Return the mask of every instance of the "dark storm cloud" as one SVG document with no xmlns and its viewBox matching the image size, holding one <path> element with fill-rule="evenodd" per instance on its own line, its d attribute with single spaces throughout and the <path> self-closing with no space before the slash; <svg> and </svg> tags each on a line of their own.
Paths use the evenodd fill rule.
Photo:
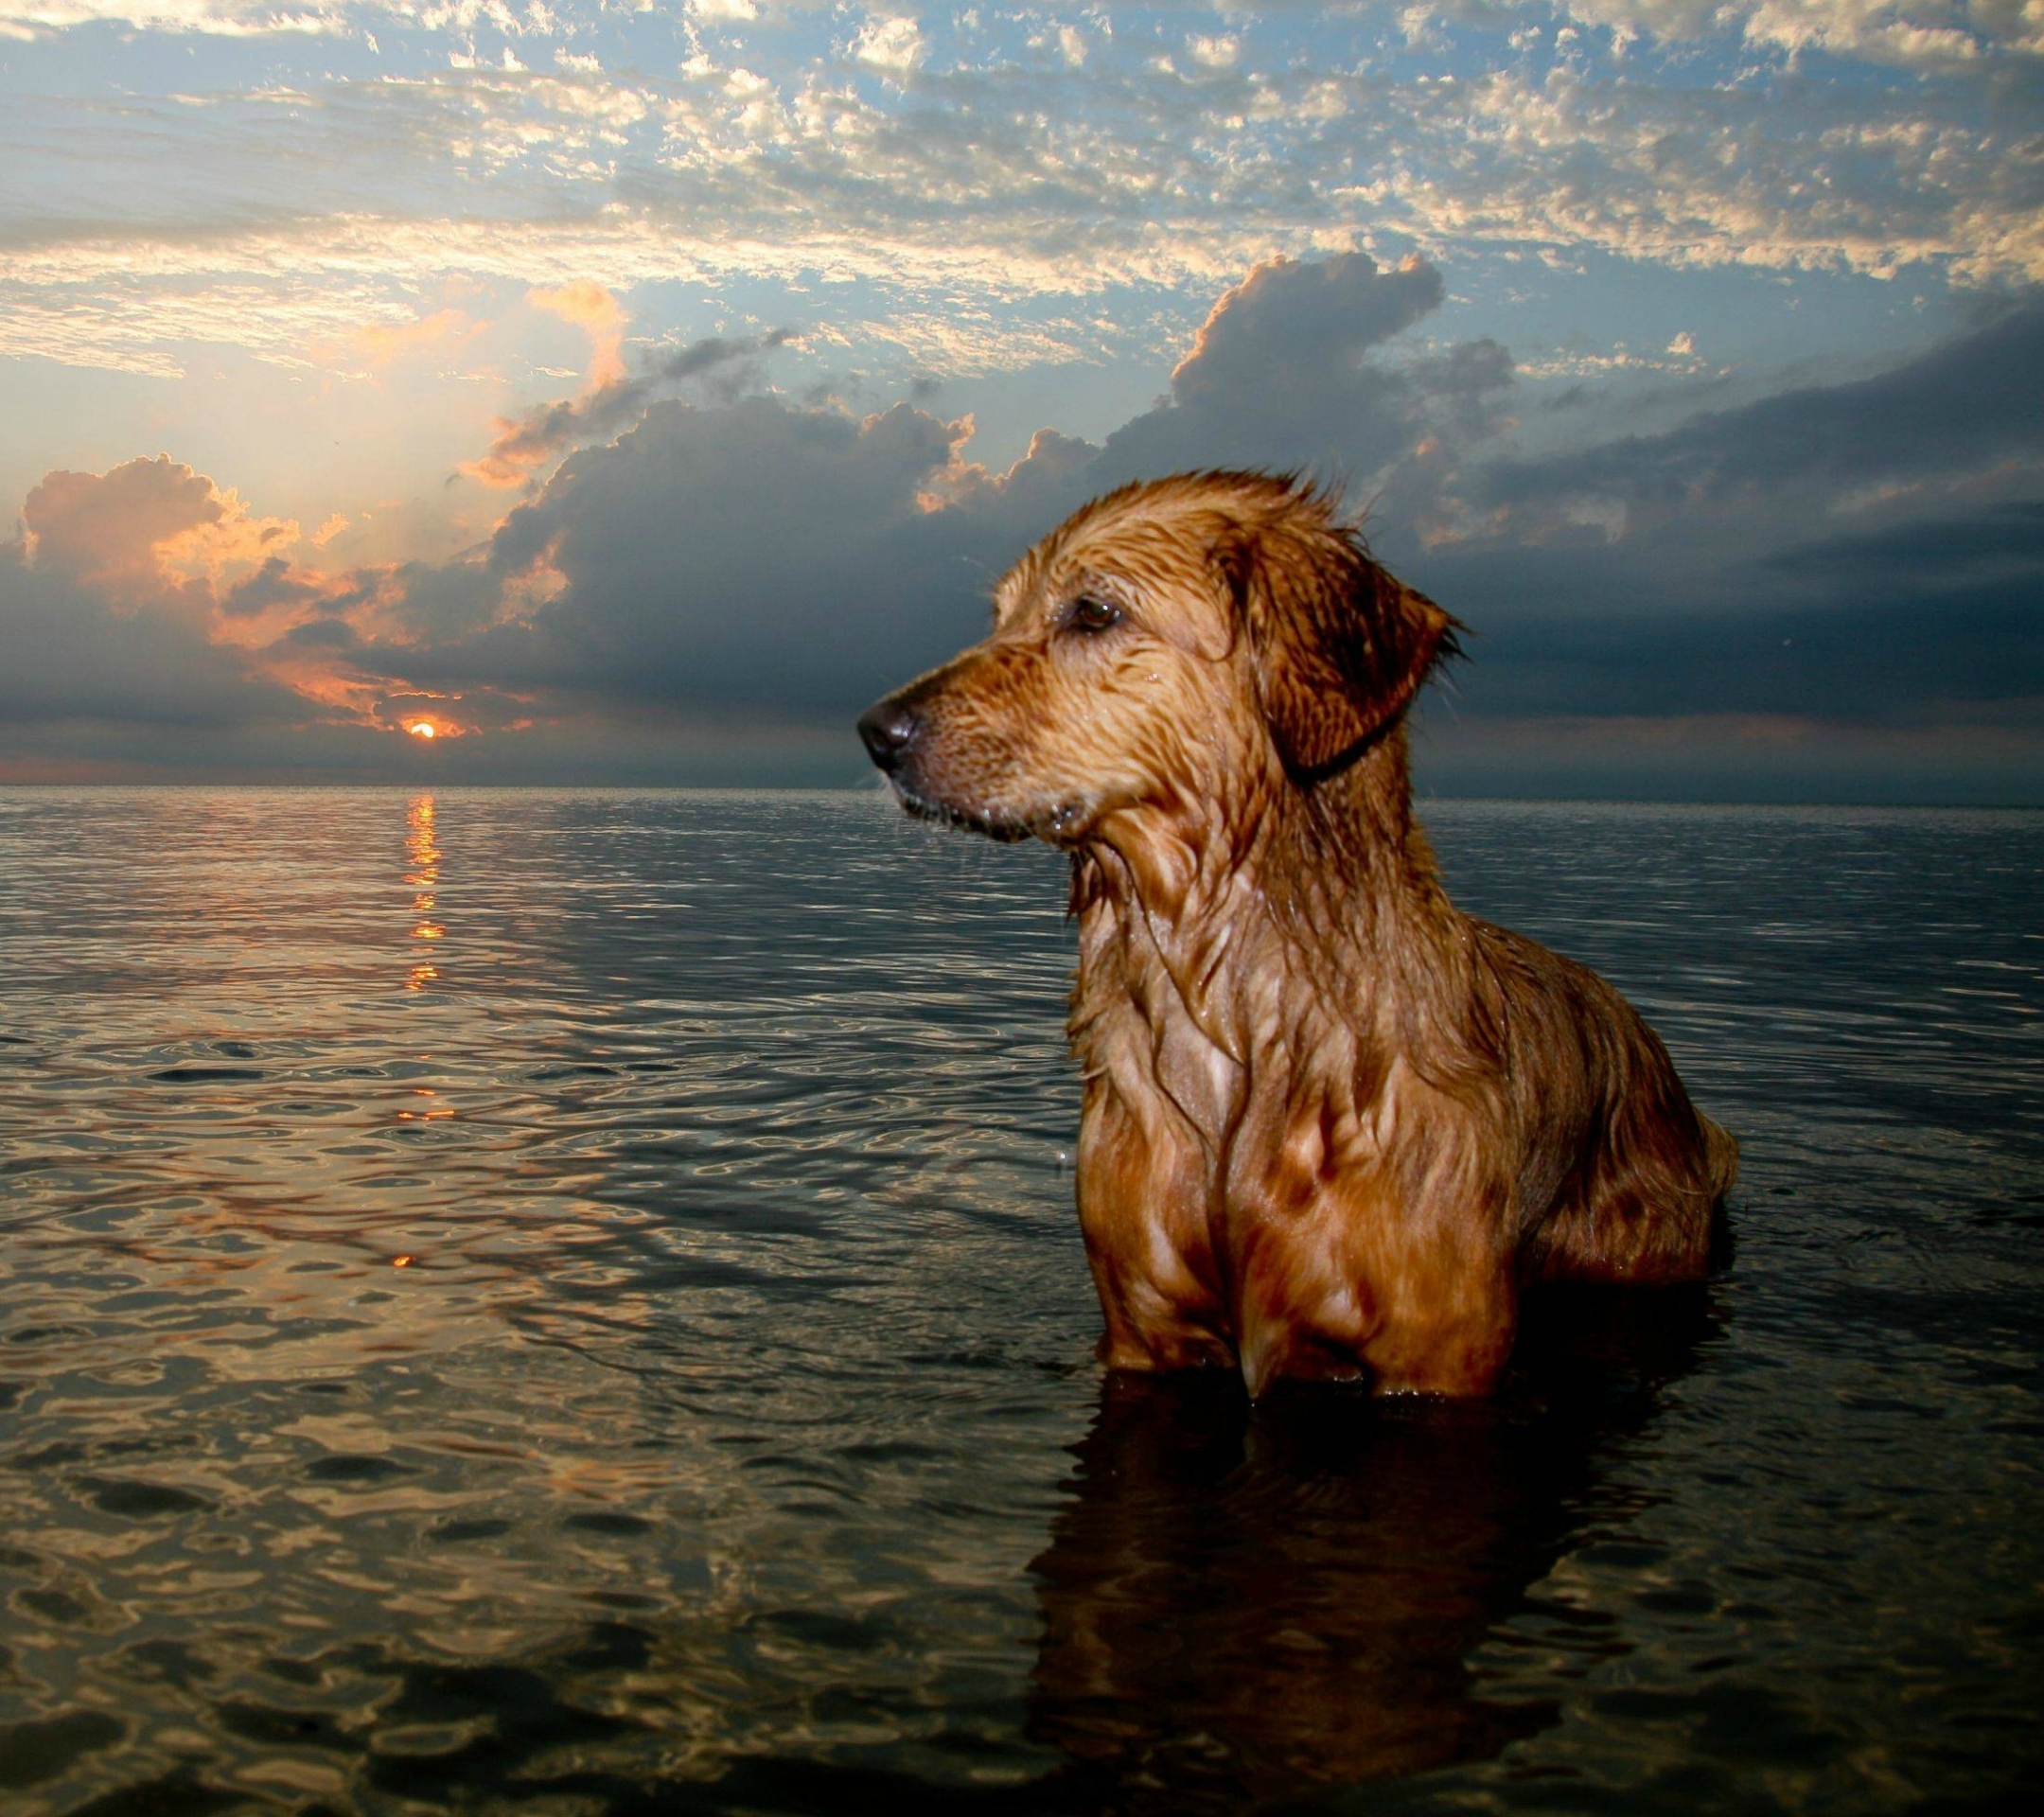
<svg viewBox="0 0 2044 1817">
<path fill-rule="evenodd" d="M 1704 414 L 1661 436 L 1626 438 L 1537 462 L 1500 463 L 1475 475 L 1467 489 L 1505 512 L 1499 536 L 1434 549 L 1417 558 L 1415 575 L 1476 627 L 1471 662 L 1457 679 L 1461 712 L 1510 715 L 1797 714 L 1865 725 L 1910 725 L 1943 716 L 2029 724 L 2044 687 L 2044 303 L 2033 300 L 1884 374 L 1832 386 L 1802 386 L 1740 409 Z M 1623 534 L 1569 521 L 1569 503 L 1590 498 L 1625 506 Z"/>
<path fill-rule="evenodd" d="M 1764 560 L 1760 571 L 1780 583 L 1822 595 L 1874 599 L 1901 591 L 1941 609 L 1955 593 L 2001 588 L 2016 596 L 2044 603 L 2044 502 L 2013 502 L 1971 516 L 1925 519 L 1790 548 Z"/>
<path fill-rule="evenodd" d="M 1831 607 L 1776 608 L 1743 616 L 1672 619 L 1654 623 L 1606 618 L 1561 618 L 1505 625 L 1474 645 L 1475 663 L 1456 676 L 1457 703 L 1467 712 L 1508 715 L 1652 716 L 1711 713 L 1771 714 L 1907 725 L 1942 709 L 2044 701 L 2044 640 L 2035 601 L 2039 573 L 2031 575 L 2028 597 L 2005 586 L 1951 589 L 1934 611 L 1916 599 L 1886 598 L 1845 612 Z"/>
<path fill-rule="evenodd" d="M 352 626 L 341 619 L 321 618 L 299 625 L 279 640 L 281 646 L 345 652 L 361 648 L 361 640 Z"/>
<path fill-rule="evenodd" d="M 1278 259 L 1260 267 L 1216 305 L 1189 357 L 1172 373 L 1170 397 L 1110 434 L 1090 478 L 1101 485 L 1208 465 L 1312 469 L 1347 478 L 1366 474 L 1409 452 L 1430 429 L 1453 426 L 1467 435 L 1489 427 L 1489 404 L 1511 380 L 1510 357 L 1494 342 L 1463 343 L 1444 356 L 1392 363 L 1370 358 L 1371 352 L 1438 307 L 1446 292 L 1437 270 L 1418 259 L 1388 271 L 1355 252 L 1318 261 Z"/>
<path fill-rule="evenodd" d="M 526 621 L 393 657 L 420 683 L 485 679 L 516 685 L 554 685 L 625 700 L 800 712 L 836 710 L 954 645 L 974 623 L 992 578 L 983 525 L 934 508 L 925 490 L 947 467 L 958 431 L 906 404 L 860 422 L 836 409 L 803 409 L 756 396 L 715 406 L 658 402 L 616 443 L 573 454 L 536 499 L 511 512 L 491 541 L 485 562 L 460 569 L 460 589 L 500 588 L 537 572 L 557 576 L 557 591 Z"/>
<path fill-rule="evenodd" d="M 1493 504 L 1536 504 L 1586 497 L 1666 506 L 1744 500 L 1788 485 L 1842 485 L 1968 472 L 2008 456 L 2036 457 L 2044 446 L 2044 300 L 2030 299 L 1997 322 L 1884 374 L 1845 384 L 1794 388 L 1739 409 L 1703 414 L 1662 435 L 1626 438 L 1541 462 L 1500 462 L 1489 469 L 1481 496 Z"/>
<path fill-rule="evenodd" d="M 412 634 L 431 642 L 456 640 L 488 626 L 498 615 L 502 594 L 502 577 L 469 562 L 437 563 L 415 561 L 397 565 L 380 590 L 402 597 L 404 621 Z"/>
<path fill-rule="evenodd" d="M 154 605 L 124 608 L 68 573 L 29 566 L 20 543 L 0 546 L 0 648 L 9 655 L 0 665 L 0 729 L 66 720 L 100 720 L 164 729 L 234 726 L 257 721 L 278 723 L 304 716 L 307 703 L 286 690 L 251 676 L 238 652 L 216 645 L 188 619 Z"/>
<path fill-rule="evenodd" d="M 2029 721 L 2044 694 L 2044 506 L 2031 502 L 1830 537 L 1753 557 L 1735 549 L 1717 561 L 1672 564 L 1655 540 L 1556 548 L 1436 549 L 1412 566 L 1410 575 L 1471 624 L 1470 656 L 1453 674 L 1454 711 L 1465 715 L 1664 716 L 1718 714 L 1781 714 L 1908 726 L 1942 714 Z"/>
</svg>

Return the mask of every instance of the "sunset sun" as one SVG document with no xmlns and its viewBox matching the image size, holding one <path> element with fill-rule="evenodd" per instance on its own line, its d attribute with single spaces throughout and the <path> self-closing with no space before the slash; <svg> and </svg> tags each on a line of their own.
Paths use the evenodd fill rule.
<svg viewBox="0 0 2044 1817">
<path fill-rule="evenodd" d="M 438 734 L 434 725 L 428 721 L 419 721 L 409 726 L 408 730 L 413 736 L 431 741 Z"/>
</svg>

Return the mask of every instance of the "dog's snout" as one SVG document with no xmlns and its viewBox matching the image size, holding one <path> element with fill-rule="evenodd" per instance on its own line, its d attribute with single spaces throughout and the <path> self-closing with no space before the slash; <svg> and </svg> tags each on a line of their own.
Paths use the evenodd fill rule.
<svg viewBox="0 0 2044 1817">
<path fill-rule="evenodd" d="M 895 697 L 890 697 L 870 708 L 857 722 L 859 734 L 873 762 L 885 772 L 891 773 L 898 767 L 922 724 L 913 708 Z"/>
</svg>

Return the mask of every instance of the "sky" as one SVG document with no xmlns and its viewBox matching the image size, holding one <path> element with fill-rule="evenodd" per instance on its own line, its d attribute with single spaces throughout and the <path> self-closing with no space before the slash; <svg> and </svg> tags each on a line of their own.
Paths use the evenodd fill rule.
<svg viewBox="0 0 2044 1817">
<path fill-rule="evenodd" d="M 1426 792 L 1746 801 L 2044 803 L 2044 0 L 1449 0 L 1448 5 L 867 6 L 790 0 L 0 0 L 0 781 L 862 785 L 870 775 L 850 725 L 869 700 L 982 634 L 999 572 L 1084 499 L 1127 478 L 1216 465 L 1297 469 L 1347 489 L 1380 559 L 1469 625 L 1468 652 L 1419 709 L 1416 769 Z"/>
</svg>

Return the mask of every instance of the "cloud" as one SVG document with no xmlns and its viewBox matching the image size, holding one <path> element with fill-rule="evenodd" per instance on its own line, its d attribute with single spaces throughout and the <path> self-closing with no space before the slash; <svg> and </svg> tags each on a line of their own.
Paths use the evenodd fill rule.
<svg viewBox="0 0 2044 1817">
<path fill-rule="evenodd" d="M 1598 550 L 1549 553 L 1539 559 L 1542 603 L 1491 611 L 1475 587 L 1454 591 L 1456 609 L 1476 622 L 1475 660 L 1455 675 L 1456 711 L 1473 716 L 1599 718 L 1743 714 L 1912 728 L 1952 716 L 2044 726 L 2044 505 L 2026 503 L 1890 530 L 1824 538 L 1761 561 L 1729 560 L 1675 576 L 1675 588 L 1644 591 L 1651 564 Z M 1444 562 L 1432 583 L 1455 571 Z M 1897 564 L 1897 544 L 1912 552 Z"/>
<path fill-rule="evenodd" d="M 761 343 L 698 342 L 629 382 L 553 406 L 505 432 L 488 458 L 527 473 L 541 455 L 638 418 L 612 446 L 580 448 L 470 560 L 394 570 L 383 594 L 392 636 L 407 646 L 378 650 L 388 670 L 422 683 L 549 689 L 681 708 L 838 714 L 958 645 L 979 621 L 992 581 L 1019 552 L 1084 498 L 1129 476 L 1203 465 L 1271 463 L 1320 450 L 1330 467 L 1425 494 L 1443 450 L 1479 435 L 1510 368 L 1502 349 L 1485 342 L 1384 360 L 1384 345 L 1440 304 L 1440 274 L 1418 260 L 1388 271 L 1352 253 L 1315 262 L 1269 261 L 1223 296 L 1172 377 L 1171 397 L 1098 446 L 1046 429 L 1013 467 L 997 475 L 969 460 L 970 420 L 949 424 L 909 404 L 859 419 L 834 403 L 805 405 L 753 392 L 698 404 L 645 400 L 654 386 L 691 373 L 733 371 Z"/>
<path fill-rule="evenodd" d="M 535 307 L 586 329 L 591 340 L 591 360 L 585 382 L 590 390 L 598 390 L 621 383 L 626 375 L 621 348 L 627 318 L 617 297 L 603 286 L 585 278 L 555 287 L 533 289 L 525 299 Z"/>
<path fill-rule="evenodd" d="M 458 348 L 476 337 L 485 325 L 472 320 L 465 310 L 448 308 L 408 322 L 374 322 L 359 329 L 347 339 L 346 349 L 359 353 L 372 368 L 381 368 L 429 346 Z"/>
<path fill-rule="evenodd" d="M 1469 722 L 1698 722 L 1718 715 L 1787 724 L 1909 734 L 1920 758 L 1943 727 L 1979 757 L 2027 739 L 2041 745 L 2008 775 L 2044 776 L 2044 426 L 2028 401 L 2044 380 L 2044 306 L 2033 301 L 1886 372 L 1831 386 L 1797 386 L 1737 410 L 1704 413 L 1658 436 L 1624 438 L 1536 460 L 1502 460 L 1464 477 L 1491 512 L 1474 517 L 1475 533 L 1417 553 L 1408 573 L 1473 625 L 1472 662 L 1455 674 L 1454 712 Z M 1792 769 L 1800 748 L 1793 739 L 1779 751 Z"/>
<path fill-rule="evenodd" d="M 851 54 L 854 60 L 887 73 L 897 80 L 905 79 L 922 65 L 927 55 L 927 44 L 914 19 L 907 16 L 870 17 L 851 42 Z"/>
<path fill-rule="evenodd" d="M 361 648 L 361 640 L 352 626 L 343 619 L 320 618 L 306 621 L 290 630 L 279 642 L 291 647 L 320 650 L 349 651 Z"/>
<path fill-rule="evenodd" d="M 922 656 L 933 661 L 960 625 L 972 622 L 992 575 L 952 560 L 955 525 L 926 507 L 925 491 L 950 462 L 960 431 L 906 404 L 860 421 L 835 408 L 803 408 L 752 396 L 712 406 L 659 401 L 616 443 L 573 452 L 535 499 L 511 512 L 478 562 L 437 571 L 481 589 L 485 601 L 537 572 L 548 575 L 547 597 L 527 612 L 460 641 L 427 643 L 396 660 L 414 679 L 555 687 L 676 707 L 810 712 L 844 701 Z M 421 592 L 414 580 L 399 613 L 414 627 Z"/>
<path fill-rule="evenodd" d="M 945 66 L 913 65 L 924 36 L 908 20 L 865 15 L 853 38 L 764 30 L 740 67 L 721 42 L 663 71 L 641 56 L 593 70 L 395 72 L 176 97 L 23 95 L 9 169 L 25 201 L 0 234 L 0 351 L 170 378 L 188 367 L 195 344 L 222 343 L 283 364 L 410 309 L 420 285 L 464 275 L 524 287 L 687 285 L 755 308 L 758 286 L 867 285 L 872 304 L 845 331 L 879 344 L 903 320 L 950 346 L 945 370 L 985 369 L 1031 346 L 1081 358 L 1098 339 L 1081 308 L 1046 326 L 1039 306 L 1146 288 L 1202 294 L 1274 250 L 1300 256 L 1372 235 L 1402 236 L 1437 262 L 1477 247 L 1566 257 L 1605 254 L 1653 266 L 1921 274 L 1982 287 L 2044 277 L 2044 187 L 2025 144 L 2034 8 L 1575 5 L 1576 18 L 1673 48 L 1664 57 L 1555 47 L 1552 13 L 1501 3 L 1465 10 L 1476 30 L 1444 77 L 1388 53 L 1396 21 L 1371 9 L 1325 19 L 1303 56 L 1245 14 L 1232 55 L 1159 70 L 1142 52 L 1160 41 L 1130 25 L 1082 63 L 1030 62 L 992 38 L 975 60 L 947 37 Z M 1776 47 L 1794 43 L 1855 57 L 1950 30 L 1980 45 L 1978 57 L 1924 56 L 1921 79 L 1856 68 L 1853 80 L 1810 81 Z M 76 171 L 99 168 L 111 135 L 156 150 L 120 185 L 76 187 Z M 165 0 L 164 10 L 252 22 L 296 11 Z M 1736 80 L 1698 67 L 1699 37 L 1739 59 Z M 1507 48 L 1505 26 L 1545 29 L 1539 57 Z M 70 0 L 0 0 L 20 18 L 53 16 Z"/>
<path fill-rule="evenodd" d="M 1423 704 L 1415 750 L 1419 793 L 1557 801 L 1606 799 L 1725 803 L 2034 805 L 2044 799 L 2044 742 L 2035 724 L 2010 726 L 1947 722 L 1906 727 L 1860 724 L 1813 716 L 1704 713 L 1688 715 L 1448 719 L 1442 710 Z"/>
<path fill-rule="evenodd" d="M 621 361 L 615 363 L 615 376 L 595 383 L 579 397 L 550 402 L 513 419 L 500 419 L 500 432 L 485 455 L 459 469 L 493 486 L 525 485 L 538 467 L 560 450 L 606 433 L 635 420 L 661 390 L 722 371 L 733 392 L 743 384 L 752 357 L 784 345 L 793 337 L 788 329 L 738 339 L 707 337 L 647 362 L 636 378 L 627 378 Z M 610 372 L 612 363 L 599 360 L 592 371 Z"/>
<path fill-rule="evenodd" d="M 475 627 L 478 612 L 449 609 L 467 575 L 458 565 L 331 573 L 298 566 L 287 553 L 299 539 L 295 522 L 255 513 L 238 496 L 184 464 L 165 456 L 129 462 L 101 474 L 55 470 L 31 489 L 21 513 L 21 536 L 0 547 L 0 648 L 31 653 L 0 677 L 0 757 L 18 762 L 23 752 L 5 727 L 94 727 L 81 750 L 112 728 L 205 728 L 240 737 L 260 727 L 287 749 L 332 732 L 391 724 L 400 687 L 379 663 L 391 599 L 403 597 L 408 620 L 453 635 Z M 509 722 L 518 704 L 485 689 L 447 712 L 449 729 Z M 502 587 L 473 587 L 485 615 L 502 610 Z"/>
<path fill-rule="evenodd" d="M 40 571 L 83 584 L 117 600 L 135 602 L 161 592 L 167 584 L 160 551 L 192 530 L 222 522 L 228 506 L 210 480 L 164 454 L 152 460 L 132 460 L 102 475 L 62 470 L 50 472 L 29 494 L 21 513 L 25 536 L 21 557 Z"/>
<path fill-rule="evenodd" d="M 1703 414 L 1661 435 L 1627 437 L 1559 456 L 1493 465 L 1479 487 L 1488 504 L 1566 511 L 1575 503 L 1616 503 L 1662 523 L 1672 514 L 1740 508 L 1763 515 L 1806 509 L 1808 493 L 1820 493 L 1825 505 L 1869 488 L 1898 489 L 1987 474 L 2012 462 L 2010 480 L 2033 485 L 2044 479 L 2044 417 L 2034 401 L 2044 393 L 2044 299 L 2031 297 L 1998 319 L 1898 367 L 1854 382 L 1789 389 L 1736 410 Z"/>
<path fill-rule="evenodd" d="M 31 651 L 34 660 L 0 663 L 0 746 L 21 747 L 5 732 L 60 721 L 97 721 L 150 728 L 267 726 L 275 732 L 307 715 L 307 701 L 256 677 L 237 652 L 220 646 L 187 622 L 160 612 L 117 612 L 107 600 L 65 574 L 33 569 L 0 545 L 0 641 L 11 651 Z"/>
<path fill-rule="evenodd" d="M 237 520 L 238 503 L 185 465 L 163 458 L 130 462 L 103 475 L 54 471 L 31 491 L 22 512 L 23 536 L 0 546 L 0 646 L 11 654 L 0 667 L 0 725 L 75 719 L 111 720 L 162 727 L 273 722 L 305 710 L 305 701 L 256 675 L 242 653 L 215 644 L 207 623 L 211 586 L 170 572 L 164 557 L 181 539 Z"/>
<path fill-rule="evenodd" d="M 1968 63 L 1994 53 L 2044 53 L 2044 20 L 2034 7 L 1996 0 L 1562 0 L 1558 9 L 1570 18 L 1625 34 L 1679 43 L 1719 34 L 1734 36 L 1745 45 L 1790 53 L 1816 51 L 1917 68 L 1941 68 Z"/>
<path fill-rule="evenodd" d="M 1394 362 L 1372 357 L 1376 350 L 1438 307 L 1446 291 L 1438 271 L 1417 257 L 1387 271 L 1362 253 L 1308 261 L 1278 258 L 1259 266 L 1217 303 L 1172 379 L 1169 397 L 1111 434 L 1086 480 L 1095 485 L 1210 465 L 1305 468 L 1377 494 L 1382 508 L 1414 519 L 1426 513 L 1424 497 L 1457 450 L 1489 433 L 1513 373 L 1508 353 L 1494 341 L 1481 340 Z"/>
<path fill-rule="evenodd" d="M 1529 752 L 1550 724 L 1559 768 L 1528 762 L 1509 775 L 1627 776 L 1628 751 L 1698 752 L 1750 792 L 1765 768 L 1887 750 L 1921 783 L 1945 737 L 1982 789 L 1989 759 L 2044 729 L 2044 432 L 2028 405 L 2044 354 L 2044 307 L 2029 301 L 1885 373 L 1697 415 L 1662 434 L 1505 459 L 1509 356 L 1493 343 L 1420 340 L 1446 290 L 1435 267 L 1346 255 L 1261 263 L 1220 297 L 1159 401 L 1096 443 L 1046 429 L 1005 472 L 973 461 L 970 426 L 906 403 L 869 415 L 766 393 L 745 343 L 699 342 L 533 420 L 530 447 L 573 451 L 467 556 L 323 573 L 293 559 L 294 531 L 167 458 L 44 480 L 0 565 L 0 635 L 10 648 L 56 651 L 0 698 L 16 719 L 130 713 L 137 724 L 298 722 L 278 748 L 313 753 L 352 725 L 369 741 L 431 700 L 436 722 L 490 734 L 462 740 L 464 775 L 538 775 L 535 751 L 628 750 L 632 776 L 737 775 L 766 735 L 796 737 L 817 776 L 858 775 L 849 719 L 865 701 L 976 637 L 1000 570 L 1083 498 L 1132 473 L 1317 456 L 1376 498 L 1376 546 L 1479 633 L 1428 724 L 1449 776 L 1462 752 Z M 648 394 L 694 374 L 745 380 L 686 401 Z"/>
<path fill-rule="evenodd" d="M 345 30 L 350 6 L 326 4 L 277 5 L 272 0 L 0 0 L 0 34 L 32 39 L 97 24 L 121 25 L 141 31 L 228 37 L 259 37 L 284 34 L 327 36 Z"/>
<path fill-rule="evenodd" d="M 1905 499 L 1883 517 L 1829 508 L 1870 478 L 1998 472 L 2044 440 L 2027 402 L 2039 326 L 2021 310 L 1882 375 L 1699 416 L 1670 432 L 1531 460 L 1489 460 L 1511 361 L 1495 343 L 1401 348 L 1445 293 L 1435 268 L 1344 255 L 1318 261 L 1269 260 L 1220 298 L 1160 402 L 1096 444 L 1046 430 L 1005 473 L 971 462 L 968 422 L 948 424 L 907 404 L 867 419 L 758 394 L 705 405 L 656 402 L 614 446 L 583 449 L 468 562 L 399 573 L 390 609 L 411 649 L 384 652 L 392 670 L 423 684 L 551 689 L 668 709 L 840 714 L 969 638 L 992 581 L 1013 556 L 1084 498 L 1124 478 L 1211 464 L 1298 465 L 1312 454 L 1373 500 L 1378 547 L 1478 628 L 1475 662 L 1457 676 L 1458 710 L 1478 718 L 1800 714 L 1898 724 L 2044 694 L 2036 520 L 2018 506 L 1946 490 Z M 1617 541 L 1571 517 L 1599 488 L 1662 515 Z M 1454 523 L 1458 488 L 1484 503 L 1471 535 Z M 528 609 L 505 602 L 537 573 L 547 595 Z M 1793 502 L 1804 481 L 1824 487 L 1824 511 Z M 1701 501 L 1718 514 L 1707 530 L 1684 523 Z"/>
</svg>

